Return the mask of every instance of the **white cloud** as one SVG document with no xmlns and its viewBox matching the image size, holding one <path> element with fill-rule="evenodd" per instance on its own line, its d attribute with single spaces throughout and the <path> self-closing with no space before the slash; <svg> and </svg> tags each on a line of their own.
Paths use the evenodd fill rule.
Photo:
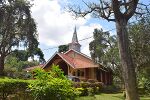
<svg viewBox="0 0 150 100">
<path fill-rule="evenodd" d="M 76 20 L 71 16 L 71 14 L 65 11 L 64 10 L 61 5 L 66 3 L 66 0 L 34 0 L 34 5 L 31 10 L 32 10 L 32 15 L 35 20 L 36 21 L 39 35 L 39 41 L 41 45 L 43 45 L 51 47 L 59 45 L 64 44 L 71 42 L 71 40 L 73 33 L 75 25 L 77 26 L 77 31 L 79 40 L 93 35 L 92 33 L 93 33 L 94 28 L 100 28 L 102 27 L 98 24 L 92 24 L 88 25 L 86 24 L 90 18 L 90 16 L 89 15 L 86 19 L 84 18 L 80 18 Z M 89 54 L 88 47 L 89 43 L 92 39 L 92 38 L 85 41 L 80 41 L 80 43 L 82 46 L 82 52 Z"/>
<path fill-rule="evenodd" d="M 59 4 L 58 0 L 53 1 L 47 0 L 42 1 L 40 0 L 35 0 L 34 5 L 31 10 L 32 10 L 32 14 L 36 21 L 38 26 L 39 38 L 40 43 L 45 44 L 49 46 L 53 46 L 64 43 L 69 42 L 68 39 L 64 39 L 64 38 L 72 35 L 71 32 L 72 30 L 72 33 L 75 25 L 80 26 L 85 24 L 87 20 L 88 19 L 79 18 L 81 19 L 76 20 L 72 17 L 70 13 L 62 11 L 61 10 L 61 6 Z"/>
<path fill-rule="evenodd" d="M 81 51 L 81 52 L 85 53 L 85 54 L 90 56 L 89 49 L 89 44 L 93 39 L 91 36 L 93 36 L 93 32 L 95 28 L 98 28 L 99 29 L 103 27 L 99 24 L 92 24 L 85 26 L 81 26 L 78 31 L 78 34 L 79 40 L 82 40 L 83 41 L 80 41 L 79 41 L 82 46 Z M 88 38 L 89 39 L 86 39 L 84 38 Z M 83 40 L 81 39 L 85 39 L 85 40 Z M 90 36 L 91 38 L 89 38 Z"/>
</svg>

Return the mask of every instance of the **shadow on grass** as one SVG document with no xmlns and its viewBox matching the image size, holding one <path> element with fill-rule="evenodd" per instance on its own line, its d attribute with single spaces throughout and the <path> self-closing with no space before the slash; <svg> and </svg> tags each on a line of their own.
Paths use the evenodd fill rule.
<svg viewBox="0 0 150 100">
<path fill-rule="evenodd" d="M 121 96 L 111 96 L 122 100 L 125 100 L 125 97 Z"/>
</svg>

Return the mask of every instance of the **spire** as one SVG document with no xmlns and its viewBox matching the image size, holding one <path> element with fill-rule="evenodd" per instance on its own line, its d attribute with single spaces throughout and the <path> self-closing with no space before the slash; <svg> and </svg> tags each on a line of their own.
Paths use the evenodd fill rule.
<svg viewBox="0 0 150 100">
<path fill-rule="evenodd" d="M 80 52 L 80 48 L 81 46 L 78 42 L 77 34 L 76 27 L 75 25 L 73 36 L 72 39 L 72 41 L 73 42 L 69 43 L 69 49 L 72 49 L 76 51 Z"/>
<path fill-rule="evenodd" d="M 72 39 L 72 43 L 78 43 L 77 33 L 76 28 L 76 26 L 75 26 L 73 35 Z"/>
</svg>

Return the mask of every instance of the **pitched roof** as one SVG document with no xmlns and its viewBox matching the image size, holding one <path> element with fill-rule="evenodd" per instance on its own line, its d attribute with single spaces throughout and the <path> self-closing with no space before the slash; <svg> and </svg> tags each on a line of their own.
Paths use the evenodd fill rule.
<svg viewBox="0 0 150 100">
<path fill-rule="evenodd" d="M 88 56 L 83 53 L 77 51 L 73 49 L 71 49 L 64 53 L 65 54 L 66 54 L 72 51 L 77 53 L 91 60 L 92 60 L 92 58 Z"/>
<path fill-rule="evenodd" d="M 66 54 L 60 53 L 57 54 L 67 63 L 74 68 L 75 68 L 73 61 L 73 58 L 70 57 L 65 55 Z"/>
<path fill-rule="evenodd" d="M 70 49 L 69 51 L 64 54 L 62 53 L 56 53 L 56 54 L 51 57 L 53 58 L 50 58 L 50 59 L 45 65 L 43 68 L 47 67 L 47 66 L 52 59 L 57 55 L 68 64 L 73 68 L 75 69 L 82 68 L 88 68 L 99 67 L 99 64 L 93 62 L 92 59 L 84 54 L 81 53 L 74 50 L 71 50 L 74 52 L 82 56 L 83 56 L 82 59 L 71 57 L 67 55 L 65 55 L 71 51 Z"/>
</svg>

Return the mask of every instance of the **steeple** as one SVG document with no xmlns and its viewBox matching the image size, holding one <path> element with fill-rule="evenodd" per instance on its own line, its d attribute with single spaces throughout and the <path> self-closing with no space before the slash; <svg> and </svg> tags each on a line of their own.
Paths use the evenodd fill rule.
<svg viewBox="0 0 150 100">
<path fill-rule="evenodd" d="M 81 46 L 78 42 L 77 31 L 76 30 L 76 26 L 75 26 L 73 35 L 72 40 L 71 44 L 70 42 L 69 45 L 69 49 L 72 49 L 76 51 L 80 52 L 80 48 Z"/>
<path fill-rule="evenodd" d="M 76 26 L 75 26 L 73 35 L 72 39 L 72 43 L 78 43 L 77 33 L 76 30 Z"/>
</svg>

